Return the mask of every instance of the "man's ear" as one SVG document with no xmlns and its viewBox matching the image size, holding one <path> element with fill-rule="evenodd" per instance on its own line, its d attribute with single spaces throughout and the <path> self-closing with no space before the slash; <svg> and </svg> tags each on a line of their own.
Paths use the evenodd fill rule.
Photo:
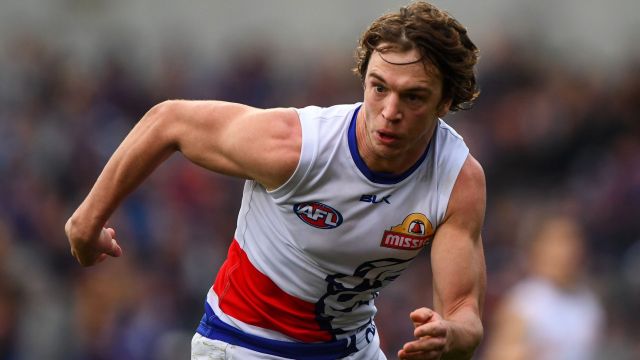
<svg viewBox="0 0 640 360">
<path fill-rule="evenodd" d="M 438 106 L 438 117 L 442 118 L 443 117 L 449 112 L 452 102 L 452 98 L 447 98 L 442 100 Z"/>
</svg>

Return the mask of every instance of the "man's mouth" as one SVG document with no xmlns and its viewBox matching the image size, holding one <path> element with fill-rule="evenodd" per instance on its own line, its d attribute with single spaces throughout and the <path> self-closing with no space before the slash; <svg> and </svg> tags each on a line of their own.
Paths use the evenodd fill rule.
<svg viewBox="0 0 640 360">
<path fill-rule="evenodd" d="M 398 136 L 388 132 L 384 131 L 377 131 L 377 136 L 380 142 L 384 144 L 391 144 L 398 141 L 399 137 Z"/>
</svg>

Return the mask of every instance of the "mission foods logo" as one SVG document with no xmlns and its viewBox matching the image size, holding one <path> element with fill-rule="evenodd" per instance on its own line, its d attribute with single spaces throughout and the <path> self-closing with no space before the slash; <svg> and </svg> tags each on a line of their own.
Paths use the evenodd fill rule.
<svg viewBox="0 0 640 360">
<path fill-rule="evenodd" d="M 391 227 L 391 229 L 384 232 L 380 246 L 385 247 L 404 250 L 414 250 L 419 249 L 427 245 L 434 234 L 433 226 L 432 225 L 425 215 L 418 213 L 412 213 L 406 217 L 401 224 Z"/>
<path fill-rule="evenodd" d="M 342 215 L 338 211 L 327 205 L 319 202 L 306 202 L 294 205 L 294 211 L 299 218 L 306 223 L 311 226 L 322 229 L 332 229 L 338 227 L 343 221 Z"/>
</svg>

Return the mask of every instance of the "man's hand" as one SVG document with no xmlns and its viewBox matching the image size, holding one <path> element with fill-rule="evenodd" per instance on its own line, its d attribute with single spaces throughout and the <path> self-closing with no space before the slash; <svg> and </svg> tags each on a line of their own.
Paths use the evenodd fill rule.
<svg viewBox="0 0 640 360">
<path fill-rule="evenodd" d="M 446 323 L 440 315 L 431 309 L 425 308 L 421 308 L 411 312 L 410 317 L 414 326 L 414 335 L 417 340 L 406 343 L 398 353 L 398 358 L 402 360 L 439 360 L 445 351 L 447 342 L 448 328 Z"/>
<path fill-rule="evenodd" d="M 115 230 L 112 228 L 102 228 L 96 236 L 85 238 L 78 236 L 77 231 L 72 230 L 71 219 L 66 223 L 65 230 L 71 249 L 71 253 L 78 261 L 82 266 L 91 266 L 99 263 L 105 260 L 108 256 L 117 257 L 122 256 L 122 250 L 115 239 Z"/>
</svg>

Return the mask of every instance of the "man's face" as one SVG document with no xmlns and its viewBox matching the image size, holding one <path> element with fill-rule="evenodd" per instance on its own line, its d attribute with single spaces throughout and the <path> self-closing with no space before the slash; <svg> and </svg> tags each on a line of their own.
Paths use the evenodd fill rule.
<svg viewBox="0 0 640 360">
<path fill-rule="evenodd" d="M 420 61 L 420 54 L 416 49 L 405 52 L 387 51 L 383 53 L 375 51 L 371 55 L 364 83 L 364 118 L 359 119 L 357 135 L 359 152 L 371 170 L 395 173 L 402 172 L 415 163 L 425 150 L 439 116 L 444 116 L 448 110 L 450 102 L 442 101 L 442 77 L 436 66 Z"/>
</svg>

